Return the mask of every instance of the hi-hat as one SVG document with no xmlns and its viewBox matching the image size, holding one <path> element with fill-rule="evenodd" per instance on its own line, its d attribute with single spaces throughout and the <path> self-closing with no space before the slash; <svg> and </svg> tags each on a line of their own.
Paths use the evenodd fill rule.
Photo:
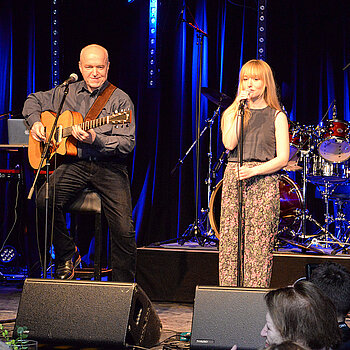
<svg viewBox="0 0 350 350">
<path fill-rule="evenodd" d="M 233 99 L 225 94 L 217 91 L 213 89 L 206 87 L 202 87 L 201 90 L 202 94 L 206 97 L 212 102 L 221 107 L 225 109 L 231 105 L 233 101 Z"/>
</svg>

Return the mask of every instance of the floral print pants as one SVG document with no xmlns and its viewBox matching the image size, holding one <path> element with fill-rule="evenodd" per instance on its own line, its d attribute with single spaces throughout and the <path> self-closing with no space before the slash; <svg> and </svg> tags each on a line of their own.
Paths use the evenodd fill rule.
<svg viewBox="0 0 350 350">
<path fill-rule="evenodd" d="M 268 288 L 270 283 L 272 268 L 272 252 L 278 228 L 280 208 L 279 180 L 279 176 L 275 174 L 273 175 L 259 175 L 243 181 L 242 230 L 244 239 L 243 274 L 242 287 L 253 287 Z M 233 168 L 237 167 L 237 163 L 232 162 L 228 162 L 224 176 L 222 192 L 220 227 L 219 258 L 219 277 L 221 286 L 237 286 L 237 268 L 238 236 L 238 181 Z M 260 164 L 255 162 L 247 162 L 243 165 L 251 167 Z"/>
</svg>

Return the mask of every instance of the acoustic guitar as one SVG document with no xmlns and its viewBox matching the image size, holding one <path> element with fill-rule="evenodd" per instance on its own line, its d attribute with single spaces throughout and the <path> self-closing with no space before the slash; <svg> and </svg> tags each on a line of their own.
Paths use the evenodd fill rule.
<svg viewBox="0 0 350 350">
<path fill-rule="evenodd" d="M 76 145 L 77 141 L 72 135 L 72 125 L 78 125 L 85 131 L 107 124 L 123 125 L 131 122 L 131 110 L 116 113 L 111 115 L 84 122 L 81 114 L 77 112 L 67 110 L 59 116 L 56 129 L 53 135 L 50 158 L 55 154 L 74 156 L 78 155 Z M 34 169 L 38 169 L 41 161 L 41 157 L 45 143 L 37 141 L 29 134 L 28 155 L 30 164 Z M 56 113 L 50 111 L 46 111 L 41 114 L 41 121 L 45 128 L 46 136 L 49 136 L 53 127 Z M 42 164 L 45 165 L 46 161 Z"/>
</svg>

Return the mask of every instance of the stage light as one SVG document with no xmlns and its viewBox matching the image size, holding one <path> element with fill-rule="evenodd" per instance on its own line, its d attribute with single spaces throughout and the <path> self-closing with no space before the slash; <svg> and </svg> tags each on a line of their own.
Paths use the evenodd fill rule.
<svg viewBox="0 0 350 350">
<path fill-rule="evenodd" d="M 134 2 L 134 0 L 128 0 L 128 3 L 130 3 Z"/>
<path fill-rule="evenodd" d="M 148 88 L 154 88 L 158 87 L 158 69 L 157 65 L 158 61 L 157 60 L 157 0 L 149 0 L 149 31 L 148 54 Z"/>
<path fill-rule="evenodd" d="M 266 1 L 268 0 L 259 0 L 258 3 L 258 18 L 257 45 L 257 58 L 260 59 L 265 60 L 266 56 L 266 13 L 265 15 L 266 7 Z"/>
<path fill-rule="evenodd" d="M 9 263 L 16 259 L 17 255 L 18 255 L 16 250 L 14 247 L 10 246 L 6 246 L 1 250 L 0 255 L 0 261 L 3 263 Z"/>
<path fill-rule="evenodd" d="M 60 55 L 59 50 L 59 27 L 58 6 L 57 1 L 53 0 L 51 4 L 51 79 L 52 79 L 51 83 L 52 87 L 59 85 L 59 56 Z"/>
</svg>

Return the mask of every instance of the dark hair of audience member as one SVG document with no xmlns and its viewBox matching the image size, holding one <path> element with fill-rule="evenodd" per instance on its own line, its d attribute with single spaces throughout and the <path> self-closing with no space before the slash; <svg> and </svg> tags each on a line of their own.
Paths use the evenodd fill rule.
<svg viewBox="0 0 350 350">
<path fill-rule="evenodd" d="M 335 263 L 322 263 L 312 271 L 310 281 L 315 284 L 321 289 L 324 294 L 330 298 L 336 308 L 337 316 L 342 318 L 343 321 L 350 309 L 350 272 L 346 268 L 339 264 Z"/>
<path fill-rule="evenodd" d="M 309 350 L 311 349 L 307 347 L 299 344 L 293 341 L 288 340 L 278 344 L 274 344 L 269 346 L 264 350 Z"/>
<path fill-rule="evenodd" d="M 280 333 L 283 340 L 290 340 L 298 343 L 313 349 L 318 349 L 336 347 L 340 342 L 340 333 L 337 321 L 335 308 L 329 298 L 325 296 L 319 288 L 312 283 L 307 281 L 299 281 L 292 286 L 271 291 L 266 294 L 265 299 L 271 318 L 276 328 Z"/>
</svg>

